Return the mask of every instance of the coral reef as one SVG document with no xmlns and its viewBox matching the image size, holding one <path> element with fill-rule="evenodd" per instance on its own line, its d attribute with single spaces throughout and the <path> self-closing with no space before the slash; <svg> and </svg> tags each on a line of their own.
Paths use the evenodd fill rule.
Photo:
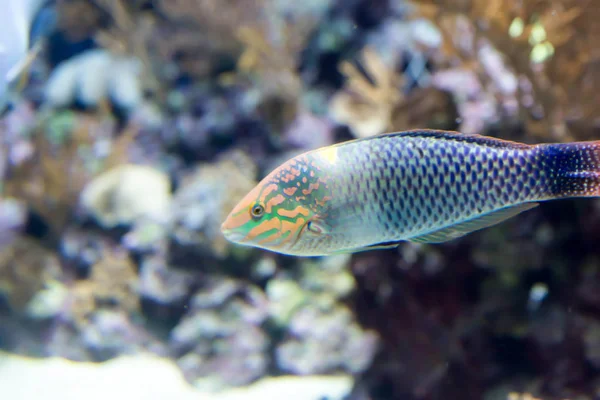
<svg viewBox="0 0 600 400">
<path fill-rule="evenodd" d="M 421 0 L 415 2 L 417 14 L 429 19 L 440 29 L 444 36 L 442 55 L 438 60 L 442 65 L 455 64 L 457 69 L 472 74 L 489 93 L 499 95 L 496 101 L 503 117 L 510 120 L 511 115 L 527 125 L 525 130 L 537 140 L 550 136 L 551 140 L 562 141 L 585 138 L 595 134 L 595 111 L 587 104 L 593 104 L 599 79 L 596 66 L 597 41 L 593 39 L 597 34 L 597 26 L 594 22 L 598 15 L 598 9 L 592 2 L 560 1 L 511 2 L 474 0 L 458 2 Z M 508 110 L 508 102 L 513 103 Z"/>
<path fill-rule="evenodd" d="M 42 30 L 45 45 L 31 64 L 22 92 L 0 120 L 0 349 L 37 357 L 57 356 L 80 362 L 112 360 L 125 354 L 152 353 L 171 359 L 188 382 L 202 389 L 219 390 L 268 381 L 279 375 L 328 376 L 341 374 L 353 400 L 426 399 L 594 399 L 600 389 L 600 254 L 595 240 L 600 236 L 600 206 L 596 200 L 551 202 L 515 219 L 455 241 L 434 246 L 403 243 L 398 249 L 310 259 L 288 257 L 227 243 L 219 231 L 223 219 L 237 201 L 278 164 L 297 153 L 349 139 L 411 128 L 455 129 L 533 143 L 598 138 L 598 9 L 593 1 L 383 0 L 314 1 L 256 0 L 60 0 L 50 7 L 57 23 Z"/>
<path fill-rule="evenodd" d="M 267 304 L 263 293 L 258 288 L 228 279 L 212 279 L 199 289 L 189 302 L 188 310 L 180 322 L 170 333 L 170 343 L 179 357 L 177 361 L 187 378 L 197 385 L 217 389 L 233 385 L 237 386 L 250 383 L 265 374 L 269 363 L 269 352 L 270 341 L 267 333 L 260 327 L 267 317 Z"/>
<path fill-rule="evenodd" d="M 300 277 L 275 277 L 268 282 L 266 292 L 272 306 L 271 314 L 278 325 L 282 328 L 283 340 L 277 347 L 276 356 L 278 364 L 283 370 L 302 375 L 317 374 L 332 370 L 343 371 L 354 374 L 364 371 L 370 364 L 377 347 L 377 335 L 373 332 L 364 330 L 355 320 L 349 308 L 341 302 L 354 288 L 354 280 L 348 270 L 349 256 L 340 256 L 331 258 L 322 263 L 305 262 L 301 267 Z"/>
<path fill-rule="evenodd" d="M 29 303 L 39 291 L 43 289 L 47 282 L 60 281 L 62 273 L 61 267 L 57 258 L 53 253 L 35 241 L 25 238 L 21 238 L 13 241 L 0 252 L 0 296 L 6 299 L 9 307 L 16 310 L 25 310 Z"/>
</svg>

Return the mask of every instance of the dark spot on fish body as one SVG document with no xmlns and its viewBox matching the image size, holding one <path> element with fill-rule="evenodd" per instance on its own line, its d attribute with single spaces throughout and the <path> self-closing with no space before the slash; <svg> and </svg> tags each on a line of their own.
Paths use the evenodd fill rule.
<svg viewBox="0 0 600 400">
<path fill-rule="evenodd" d="M 377 201 L 379 215 L 384 215 L 384 214 L 388 207 L 389 202 L 384 200 L 380 198 L 378 202 Z"/>
<path fill-rule="evenodd" d="M 391 190 L 391 193 L 392 201 L 397 202 L 399 199 L 398 193 L 398 189 L 395 187 L 394 186 Z"/>
<path fill-rule="evenodd" d="M 475 164 L 476 162 L 476 157 L 474 153 L 472 151 L 469 155 L 469 161 L 471 164 Z"/>
<path fill-rule="evenodd" d="M 384 190 L 384 201 L 387 203 L 393 202 L 395 200 L 392 193 L 391 189 L 386 188 L 386 190 Z"/>
<path fill-rule="evenodd" d="M 427 177 L 428 184 L 430 187 L 434 187 L 434 176 L 432 174 L 428 174 Z"/>
<path fill-rule="evenodd" d="M 414 213 L 417 218 L 421 218 L 422 214 L 422 211 L 420 207 L 415 207 L 414 212 Z"/>
<path fill-rule="evenodd" d="M 466 175 L 465 171 L 463 171 L 461 170 L 459 174 L 460 174 L 460 183 L 463 184 L 466 182 Z"/>
<path fill-rule="evenodd" d="M 444 194 L 448 199 L 451 196 L 452 192 L 451 186 L 449 185 L 444 185 Z"/>
<path fill-rule="evenodd" d="M 365 191 L 359 191 L 360 195 L 360 199 L 358 200 L 362 201 L 363 204 L 368 204 L 368 197 L 366 189 Z"/>
<path fill-rule="evenodd" d="M 457 174 L 461 171 L 461 167 L 459 163 L 458 162 L 454 162 L 453 165 L 454 173 Z"/>
<path fill-rule="evenodd" d="M 392 157 L 391 159 L 393 163 L 393 167 L 395 171 L 396 170 L 400 169 L 399 157 Z"/>
<path fill-rule="evenodd" d="M 470 178 L 470 181 L 474 183 L 477 181 L 478 181 L 478 175 L 479 175 L 477 171 L 472 171 Z"/>
<path fill-rule="evenodd" d="M 533 167 L 532 163 L 527 163 L 525 167 L 526 172 L 527 174 L 531 174 L 533 171 Z"/>
<path fill-rule="evenodd" d="M 537 184 L 538 180 L 532 176 L 533 177 L 530 177 L 528 182 L 529 184 L 529 186 L 532 190 Z"/>
<path fill-rule="evenodd" d="M 412 178 L 408 178 L 406 184 L 406 188 L 409 193 L 412 193 L 414 189 L 414 185 L 413 183 L 415 179 L 418 179 L 415 177 L 410 177 Z"/>
<path fill-rule="evenodd" d="M 506 165 L 505 154 L 503 154 L 502 157 L 499 158 L 497 164 L 497 168 L 502 169 L 506 168 Z"/>
<path fill-rule="evenodd" d="M 424 163 L 423 162 L 420 166 L 420 171 L 422 176 L 425 176 L 428 172 L 428 166 Z"/>
<path fill-rule="evenodd" d="M 428 202 L 425 207 L 425 213 L 427 216 L 431 216 L 433 214 L 433 210 L 431 205 L 432 204 Z"/>
<path fill-rule="evenodd" d="M 522 168 L 520 164 L 516 164 L 514 168 L 515 174 L 520 175 L 524 172 L 523 171 Z"/>
<path fill-rule="evenodd" d="M 401 169 L 401 172 L 396 174 L 394 178 L 395 186 L 395 188 L 400 188 L 401 186 L 401 173 L 403 172 Z"/>
<path fill-rule="evenodd" d="M 509 154 L 508 156 L 507 154 L 508 168 L 513 169 L 515 168 L 515 159 Z"/>
<path fill-rule="evenodd" d="M 477 190 L 478 192 L 482 192 L 483 190 L 483 181 L 481 180 L 477 180 Z"/>
<path fill-rule="evenodd" d="M 444 175 L 449 175 L 450 169 L 449 165 L 446 163 L 442 164 L 442 166 Z"/>
<path fill-rule="evenodd" d="M 386 223 L 390 221 L 392 221 L 394 216 L 392 212 L 392 208 L 390 207 L 388 207 L 385 213 L 386 219 Z"/>
</svg>

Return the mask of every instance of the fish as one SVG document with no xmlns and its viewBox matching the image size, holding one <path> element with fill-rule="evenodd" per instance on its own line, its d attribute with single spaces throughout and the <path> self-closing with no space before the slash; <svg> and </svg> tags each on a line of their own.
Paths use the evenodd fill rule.
<svg viewBox="0 0 600 400">
<path fill-rule="evenodd" d="M 3 10 L 0 16 L 0 112 L 4 112 L 11 100 L 11 96 L 20 91 L 24 85 L 23 78 L 32 62 L 40 53 L 43 43 L 41 39 L 31 40 L 31 27 L 37 14 L 49 0 L 4 0 L 3 5 Z"/>
<path fill-rule="evenodd" d="M 441 243 L 453 240 L 475 231 L 495 225 L 550 200 L 579 197 L 600 197 L 600 141 L 557 143 L 526 144 L 481 135 L 439 130 L 412 130 L 385 134 L 343 142 L 304 153 L 290 159 L 272 171 L 237 204 L 222 223 L 221 230 L 227 241 L 293 256 L 321 256 L 397 247 L 401 242 L 428 243 Z"/>
</svg>

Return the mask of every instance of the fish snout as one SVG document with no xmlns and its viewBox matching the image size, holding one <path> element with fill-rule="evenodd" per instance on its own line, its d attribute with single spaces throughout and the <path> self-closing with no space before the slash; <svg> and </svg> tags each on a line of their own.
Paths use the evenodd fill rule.
<svg viewBox="0 0 600 400">
<path fill-rule="evenodd" d="M 233 225 L 230 216 L 221 224 L 221 231 L 224 236 L 227 240 L 236 243 L 244 242 L 243 241 L 246 235 L 242 232 L 237 227 Z"/>
</svg>

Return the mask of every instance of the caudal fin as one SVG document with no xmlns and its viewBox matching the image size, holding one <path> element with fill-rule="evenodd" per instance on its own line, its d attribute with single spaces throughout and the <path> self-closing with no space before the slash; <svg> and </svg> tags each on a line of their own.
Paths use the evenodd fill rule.
<svg viewBox="0 0 600 400">
<path fill-rule="evenodd" d="M 541 145 L 544 155 L 544 168 L 548 173 L 548 188 L 552 197 L 596 197 L 600 196 L 600 141 L 591 141 L 587 142 L 579 142 L 560 144 Z"/>
</svg>

